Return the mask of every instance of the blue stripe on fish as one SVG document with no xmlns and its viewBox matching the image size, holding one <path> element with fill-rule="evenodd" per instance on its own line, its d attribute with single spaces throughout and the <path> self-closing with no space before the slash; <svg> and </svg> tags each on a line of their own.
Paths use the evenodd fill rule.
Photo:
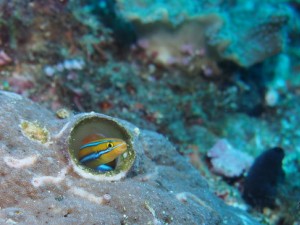
<svg viewBox="0 0 300 225">
<path fill-rule="evenodd" d="M 84 145 L 80 147 L 80 150 L 84 148 L 96 146 L 100 144 L 105 143 L 112 142 L 109 140 L 104 140 L 102 141 L 98 141 L 89 143 Z"/>
<path fill-rule="evenodd" d="M 103 155 L 110 152 L 116 148 L 119 147 L 118 145 L 113 147 L 107 149 L 107 150 L 95 152 L 88 155 L 79 160 L 81 164 L 82 163 L 86 163 L 93 160 L 97 159 Z M 101 142 L 104 143 L 106 142 Z"/>
<path fill-rule="evenodd" d="M 113 170 L 113 168 L 112 167 L 105 164 L 101 165 L 100 165 L 94 169 L 101 172 L 105 172 Z"/>
<path fill-rule="evenodd" d="M 104 154 L 105 154 L 111 151 L 112 149 L 110 148 L 104 151 L 95 152 L 90 154 L 86 156 L 81 159 L 80 160 L 81 163 L 85 163 L 96 159 L 103 155 Z"/>
</svg>

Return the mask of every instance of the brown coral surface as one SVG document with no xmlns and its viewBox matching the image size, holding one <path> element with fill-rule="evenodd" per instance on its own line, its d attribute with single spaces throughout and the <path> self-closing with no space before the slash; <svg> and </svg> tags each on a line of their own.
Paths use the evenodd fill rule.
<svg viewBox="0 0 300 225">
<path fill-rule="evenodd" d="M 0 203 L 0 224 L 8 223 L 19 224 L 165 224 L 257 224 L 248 215 L 241 211 L 227 206 L 211 193 L 206 182 L 196 170 L 183 157 L 178 154 L 172 144 L 166 138 L 156 133 L 140 129 L 138 133 L 136 127 L 124 121 L 116 119 L 125 126 L 134 135 L 138 143 L 136 151 L 138 162 L 122 181 L 111 182 L 84 178 L 74 171 L 66 149 L 68 129 L 65 125 L 72 121 L 73 115 L 66 119 L 58 119 L 55 114 L 16 94 L 0 91 L 1 112 L 0 123 L 0 150 L 1 154 L 0 167 L 1 174 Z M 49 132 L 49 140 L 45 143 L 39 142 L 25 136 L 20 125 L 24 121 L 32 121 L 45 129 Z"/>
</svg>

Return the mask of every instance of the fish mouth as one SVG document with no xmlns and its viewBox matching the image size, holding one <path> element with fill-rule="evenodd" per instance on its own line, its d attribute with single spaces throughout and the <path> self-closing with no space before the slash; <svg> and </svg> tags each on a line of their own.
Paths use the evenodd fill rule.
<svg viewBox="0 0 300 225">
<path fill-rule="evenodd" d="M 116 148 L 119 153 L 120 154 L 124 153 L 127 149 L 127 144 L 125 143 L 120 143 L 122 144 L 118 144 L 116 147 Z"/>
</svg>

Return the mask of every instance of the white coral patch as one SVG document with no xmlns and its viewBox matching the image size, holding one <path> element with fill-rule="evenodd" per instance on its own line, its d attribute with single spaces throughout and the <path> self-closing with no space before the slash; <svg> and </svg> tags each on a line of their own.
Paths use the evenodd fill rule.
<svg viewBox="0 0 300 225">
<path fill-rule="evenodd" d="M 200 199 L 200 198 L 193 194 L 189 192 L 180 192 L 182 193 L 177 193 L 175 196 L 178 200 L 184 203 L 188 202 L 188 198 L 189 199 L 202 206 L 203 207 L 207 208 L 209 210 L 213 211 L 213 209 L 205 203 L 206 202 Z"/>
<path fill-rule="evenodd" d="M 81 188 L 75 187 L 71 187 L 69 191 L 76 195 L 83 198 L 95 203 L 99 204 L 103 204 L 107 203 L 111 200 L 111 196 L 107 194 L 106 194 L 102 197 L 101 195 L 100 197 L 90 193 L 85 190 Z"/>
<path fill-rule="evenodd" d="M 34 187 L 38 187 L 43 186 L 49 184 L 58 184 L 62 182 L 64 180 L 67 173 L 69 169 L 69 167 L 66 167 L 60 171 L 58 176 L 57 177 L 51 176 L 46 176 L 34 177 L 31 182 Z"/>
<path fill-rule="evenodd" d="M 17 159 L 13 157 L 9 156 L 4 157 L 3 159 L 6 164 L 10 167 L 19 169 L 24 168 L 30 167 L 34 165 L 37 160 L 38 156 L 37 155 L 33 155 L 22 159 Z"/>
<path fill-rule="evenodd" d="M 252 164 L 254 160 L 252 156 L 244 152 L 237 150 L 231 145 L 227 139 L 219 139 L 215 144 L 207 153 L 207 157 L 211 158 L 212 170 L 216 173 L 226 177 L 237 177 L 241 176 L 244 172 L 248 170 Z"/>
</svg>

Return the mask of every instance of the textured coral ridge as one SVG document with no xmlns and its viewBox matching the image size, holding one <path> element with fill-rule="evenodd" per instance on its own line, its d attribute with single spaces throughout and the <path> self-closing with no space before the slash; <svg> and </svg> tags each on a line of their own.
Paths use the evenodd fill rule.
<svg viewBox="0 0 300 225">
<path fill-rule="evenodd" d="M 209 61 L 219 60 L 215 53 L 222 59 L 228 59 L 233 61 L 241 66 L 248 67 L 280 52 L 285 42 L 283 28 L 286 26 L 291 15 L 289 8 L 281 2 L 281 4 L 258 0 L 248 1 L 232 1 L 212 1 L 202 0 L 196 1 L 174 0 L 165 1 L 159 0 L 118 0 L 119 7 L 123 16 L 136 24 L 139 37 L 147 41 L 147 52 L 155 52 L 159 61 L 163 63 L 178 61 L 182 64 L 188 64 L 196 61 L 203 69 Z M 192 49 L 202 52 L 197 58 L 197 60 L 179 57 L 181 48 L 188 45 Z M 168 29 L 167 24 L 176 30 Z"/>
<path fill-rule="evenodd" d="M 139 160 L 130 173 L 122 181 L 110 182 L 84 178 L 74 172 L 67 154 L 66 137 L 67 124 L 72 120 L 72 116 L 68 119 L 59 119 L 53 113 L 18 95 L 7 92 L 0 92 L 1 113 L 0 122 L 1 180 L 0 223 L 17 224 L 215 224 L 257 224 L 243 212 L 225 205 L 210 192 L 206 183 L 184 158 L 177 153 L 172 145 L 162 136 L 153 132 L 142 130 L 136 133 L 136 127 L 124 121 L 119 120 L 136 136 L 136 141 L 140 143 L 140 148 L 136 150 Z M 49 137 L 45 143 L 34 140 L 23 134 L 21 125 L 22 121 L 30 121 L 48 131 Z"/>
</svg>

